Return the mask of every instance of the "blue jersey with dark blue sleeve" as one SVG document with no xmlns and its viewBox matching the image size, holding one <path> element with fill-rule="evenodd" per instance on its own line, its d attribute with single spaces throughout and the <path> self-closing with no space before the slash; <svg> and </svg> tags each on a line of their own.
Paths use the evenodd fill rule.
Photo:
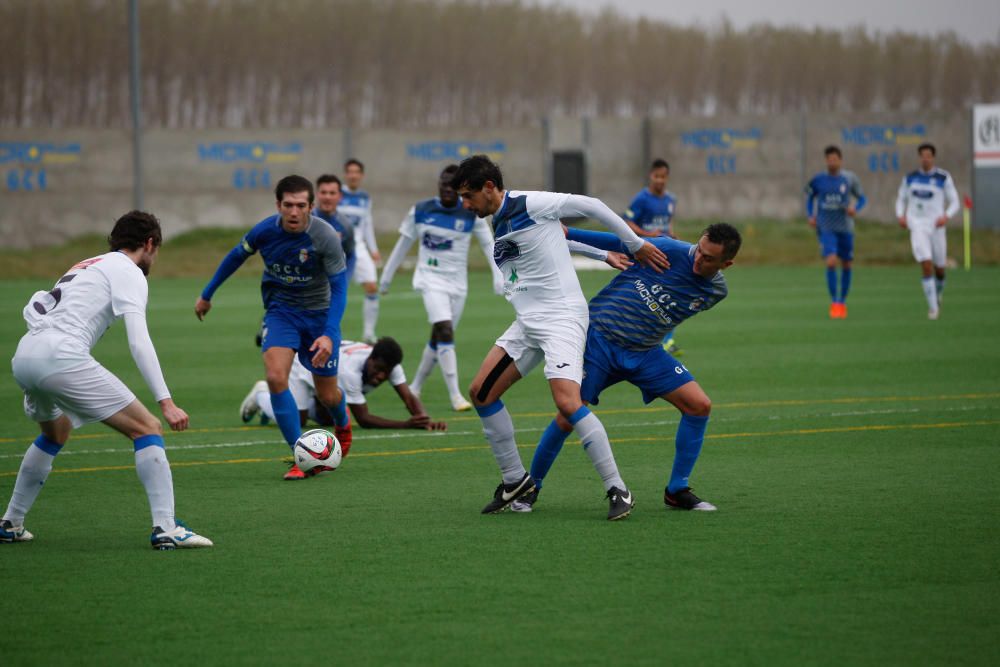
<svg viewBox="0 0 1000 667">
<path fill-rule="evenodd" d="M 853 196 L 857 201 L 855 208 L 859 212 L 867 202 L 857 176 L 852 172 L 842 170 L 836 174 L 822 173 L 815 176 L 806 186 L 806 212 L 811 217 L 815 214 L 817 231 L 838 232 L 854 232 L 854 219 L 846 214 Z"/>
<path fill-rule="evenodd" d="M 712 307 L 727 296 L 728 288 L 721 270 L 709 279 L 694 273 L 694 263 L 697 246 L 665 237 L 647 239 L 668 256 L 671 268 L 661 273 L 637 263 L 613 278 L 609 284 L 590 300 L 590 326 L 595 329 L 608 341 L 627 350 L 644 351 L 660 346 L 665 335 L 685 320 Z M 586 237 L 575 237 L 575 230 L 570 229 L 568 239 L 589 243 Z M 611 235 L 599 234 L 613 241 L 618 240 Z"/>
<path fill-rule="evenodd" d="M 666 236 L 675 210 L 676 198 L 672 193 L 666 192 L 662 195 L 656 195 L 647 188 L 643 188 L 633 199 L 623 216 L 624 219 L 634 223 L 646 231 L 657 231 Z"/>
</svg>

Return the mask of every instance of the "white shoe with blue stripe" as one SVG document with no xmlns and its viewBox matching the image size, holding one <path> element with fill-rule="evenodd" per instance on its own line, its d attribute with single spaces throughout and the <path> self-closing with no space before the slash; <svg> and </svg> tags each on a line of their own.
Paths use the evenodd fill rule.
<svg viewBox="0 0 1000 667">
<path fill-rule="evenodd" d="M 213 542 L 207 538 L 197 534 L 189 528 L 182 521 L 176 520 L 174 529 L 167 531 L 155 526 L 150 538 L 152 548 L 156 550 L 173 550 L 179 548 L 190 548 L 209 547 L 213 546 Z"/>
<path fill-rule="evenodd" d="M 15 525 L 9 520 L 0 521 L 0 543 L 7 543 L 31 541 L 34 536 L 21 525 Z"/>
</svg>

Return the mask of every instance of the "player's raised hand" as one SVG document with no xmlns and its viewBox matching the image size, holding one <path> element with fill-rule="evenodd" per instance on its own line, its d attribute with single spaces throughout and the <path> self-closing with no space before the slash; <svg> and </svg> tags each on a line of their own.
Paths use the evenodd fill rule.
<svg viewBox="0 0 1000 667">
<path fill-rule="evenodd" d="M 659 272 L 670 268 L 670 264 L 668 259 L 664 253 L 651 243 L 647 242 L 638 250 L 634 254 L 635 258 L 642 264 Z"/>
<path fill-rule="evenodd" d="M 199 321 L 203 321 L 205 315 L 208 313 L 212 306 L 211 302 L 200 297 L 196 300 L 195 309 L 195 313 Z"/>
<path fill-rule="evenodd" d="M 174 404 L 172 399 L 168 398 L 160 401 L 159 403 L 163 416 L 173 431 L 182 431 L 187 429 L 189 424 L 189 417 L 186 412 Z"/>
<path fill-rule="evenodd" d="M 615 269 L 622 271 L 632 266 L 633 262 L 625 254 L 612 251 L 609 251 L 605 263 Z"/>
<path fill-rule="evenodd" d="M 848 206 L 846 210 L 846 213 L 848 217 L 854 217 L 856 214 L 856 208 L 853 206 Z"/>
<path fill-rule="evenodd" d="M 811 227 L 815 228 L 817 224 L 815 215 L 813 216 L 808 218 L 808 222 Z"/>
<path fill-rule="evenodd" d="M 901 228 L 906 229 L 907 227 L 907 221 L 905 216 L 902 216 L 898 218 L 898 222 Z"/>
<path fill-rule="evenodd" d="M 936 221 L 936 226 L 939 227 L 944 227 L 947 223 L 948 218 L 945 216 L 940 216 Z"/>
<path fill-rule="evenodd" d="M 323 335 L 317 338 L 309 348 L 309 352 L 314 352 L 311 362 L 314 367 L 320 367 L 325 366 L 332 353 L 333 347 L 332 339 L 328 336 Z"/>
</svg>

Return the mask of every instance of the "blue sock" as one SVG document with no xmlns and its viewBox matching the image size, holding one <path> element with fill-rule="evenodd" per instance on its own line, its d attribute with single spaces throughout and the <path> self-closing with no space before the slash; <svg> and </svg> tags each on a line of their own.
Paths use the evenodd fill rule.
<svg viewBox="0 0 1000 667">
<path fill-rule="evenodd" d="M 561 430 L 558 426 L 557 421 L 553 420 L 546 428 L 536 448 L 532 461 L 530 473 L 535 482 L 536 488 L 541 489 L 543 479 L 550 469 L 561 450 L 565 441 L 570 433 Z"/>
<path fill-rule="evenodd" d="M 162 436 L 154 434 L 141 436 L 133 440 L 134 451 L 137 452 L 151 446 L 157 446 L 165 450 L 165 444 Z"/>
<path fill-rule="evenodd" d="M 851 269 L 845 269 L 841 271 L 840 300 L 841 304 L 845 302 L 850 288 L 851 283 L 852 271 Z"/>
<path fill-rule="evenodd" d="M 347 413 L 346 393 L 341 391 L 341 401 L 330 409 L 331 414 L 334 420 L 335 425 L 340 428 L 348 427 L 349 421 Z"/>
<path fill-rule="evenodd" d="M 279 393 L 271 392 L 270 396 L 274 415 L 283 436 L 290 448 L 294 446 L 301 434 L 300 420 L 298 408 L 290 391 L 287 389 Z"/>
<path fill-rule="evenodd" d="M 689 486 L 689 479 L 699 455 L 704 439 L 709 417 L 696 416 L 685 414 L 681 417 L 677 431 L 675 445 L 676 451 L 672 470 L 668 486 L 668 492 L 673 493 Z"/>
<path fill-rule="evenodd" d="M 836 268 L 826 268 L 826 277 L 829 293 L 832 301 L 837 302 L 837 283 Z"/>
<path fill-rule="evenodd" d="M 57 442 L 53 441 L 43 434 L 40 434 L 33 442 L 34 445 L 47 454 L 54 457 L 60 452 L 63 446 Z"/>
</svg>

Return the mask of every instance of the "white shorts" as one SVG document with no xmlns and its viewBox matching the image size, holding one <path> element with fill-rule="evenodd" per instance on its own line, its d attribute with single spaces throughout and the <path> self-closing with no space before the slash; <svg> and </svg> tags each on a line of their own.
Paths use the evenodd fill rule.
<svg viewBox="0 0 1000 667">
<path fill-rule="evenodd" d="M 355 255 L 356 261 L 353 276 L 354 282 L 358 284 L 373 283 L 377 281 L 377 275 L 375 263 L 369 251 L 365 245 L 358 243 L 355 247 Z"/>
<path fill-rule="evenodd" d="M 585 313 L 582 317 L 572 316 L 561 319 L 547 317 L 542 320 L 516 320 L 501 336 L 495 344 L 504 350 L 513 360 L 521 376 L 525 376 L 544 359 L 544 374 L 547 379 L 568 379 L 580 384 L 583 377 L 583 358 L 589 317 Z"/>
<path fill-rule="evenodd" d="M 463 312 L 467 293 L 449 293 L 441 290 L 423 289 L 421 293 L 430 324 L 450 320 L 456 329 Z"/>
<path fill-rule="evenodd" d="M 55 358 L 59 338 L 42 335 L 33 336 L 29 334 L 22 338 L 12 362 L 13 376 L 24 392 L 24 411 L 29 418 L 36 422 L 53 421 L 65 413 L 75 429 L 87 423 L 103 421 L 130 405 L 136 398 L 126 385 L 92 357 L 75 359 Z"/>
<path fill-rule="evenodd" d="M 295 362 L 292 366 L 289 376 L 288 385 L 295 401 L 297 407 L 300 411 L 309 410 L 314 401 L 316 392 L 312 375 L 302 364 Z"/>
<path fill-rule="evenodd" d="M 910 228 L 911 247 L 916 261 L 921 262 L 932 260 L 934 265 L 938 267 L 945 267 L 947 262 L 947 244 L 945 227 L 919 225 Z"/>
</svg>

